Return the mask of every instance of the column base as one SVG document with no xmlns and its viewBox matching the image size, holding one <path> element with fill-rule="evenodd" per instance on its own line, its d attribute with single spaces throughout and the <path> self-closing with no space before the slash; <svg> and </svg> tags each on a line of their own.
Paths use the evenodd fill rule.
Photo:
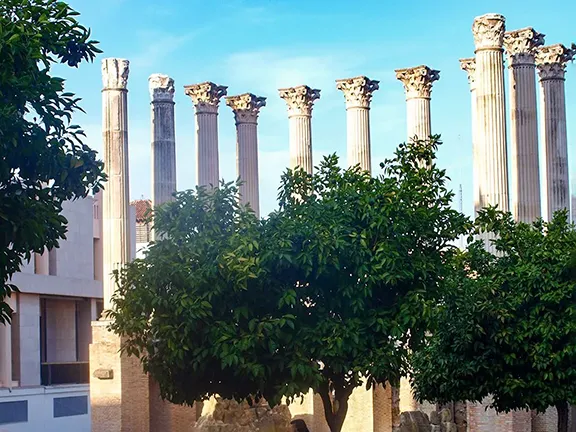
<svg viewBox="0 0 576 432">
<path fill-rule="evenodd" d="M 161 399 L 158 384 L 143 372 L 140 360 L 120 353 L 121 338 L 107 329 L 111 321 L 92 321 L 92 343 L 90 347 L 90 398 L 92 418 L 92 432 L 181 432 L 190 431 L 196 419 L 195 411 L 192 407 L 177 406 Z"/>
</svg>

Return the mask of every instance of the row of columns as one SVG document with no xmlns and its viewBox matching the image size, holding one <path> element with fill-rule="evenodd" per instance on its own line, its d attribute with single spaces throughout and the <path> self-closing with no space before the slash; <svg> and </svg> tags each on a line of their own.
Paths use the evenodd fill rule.
<svg viewBox="0 0 576 432">
<path fill-rule="evenodd" d="M 149 78 L 152 101 L 153 198 L 153 205 L 160 204 L 168 199 L 176 189 L 175 173 L 173 81 L 164 75 L 154 75 Z M 259 215 L 258 156 L 257 122 L 260 109 L 266 105 L 266 98 L 247 93 L 242 95 L 226 97 L 226 104 L 232 108 L 235 117 L 237 137 L 237 174 L 243 183 L 240 187 L 240 202 L 249 206 Z M 227 93 L 227 87 L 207 82 L 185 86 L 185 94 L 191 98 L 195 108 L 195 117 L 197 152 L 197 184 L 201 186 L 217 186 L 219 179 L 218 134 L 217 116 L 220 101 Z M 350 166 L 359 165 L 362 170 L 371 171 L 371 150 L 369 110 L 373 92 L 377 90 L 379 82 L 363 76 L 336 81 L 336 87 L 344 93 L 347 112 L 347 137 L 348 161 Z M 279 96 L 286 101 L 289 119 L 290 169 L 300 167 L 310 174 L 313 170 L 311 117 L 314 103 L 320 96 L 320 91 L 304 85 L 279 90 Z M 424 66 L 397 71 L 397 76 L 404 84 L 407 96 L 408 138 L 419 137 L 423 139 L 431 135 L 430 110 L 430 96 L 432 83 L 439 78 L 439 72 Z"/>
<path fill-rule="evenodd" d="M 471 91 L 472 113 L 472 136 L 474 167 L 474 194 L 475 212 L 489 205 L 497 205 L 500 210 L 511 211 L 515 220 L 530 223 L 542 216 L 547 220 L 551 219 L 555 211 L 569 208 L 569 191 L 564 76 L 566 63 L 574 57 L 576 50 L 567 48 L 560 44 L 544 46 L 544 35 L 530 27 L 506 32 L 505 18 L 498 14 L 487 14 L 474 19 L 472 29 L 475 46 L 475 57 L 460 60 L 461 68 L 467 72 Z M 544 422 L 539 414 L 530 418 L 530 413 L 515 412 L 499 416 L 489 428 L 494 429 L 504 422 L 514 428 L 519 427 L 523 430 Z M 504 75 L 504 52 L 508 61 L 510 89 L 510 185 L 512 189 L 510 195 L 508 179 L 507 128 Z M 536 71 L 540 81 L 541 135 L 545 159 L 543 178 L 543 199 L 541 201 Z M 468 406 L 469 427 L 477 427 L 477 416 L 485 415 L 485 405 Z"/>
<path fill-rule="evenodd" d="M 509 32 L 505 31 L 505 17 L 497 14 L 488 14 L 475 18 L 472 29 L 475 45 L 475 57 L 460 60 L 461 68 L 468 73 L 472 103 L 472 134 L 474 165 L 474 198 L 476 211 L 488 205 L 497 205 L 499 209 L 506 211 L 511 210 L 517 221 L 531 222 L 541 216 L 550 219 L 555 211 L 569 207 L 569 191 L 564 77 L 566 63 L 575 57 L 576 51 L 560 44 L 544 46 L 544 36 L 530 27 Z M 504 81 L 504 50 L 507 54 L 510 80 L 511 124 L 511 181 L 513 202 L 509 202 L 506 107 Z M 540 80 L 541 126 L 541 137 L 545 154 L 544 195 L 544 212 L 541 204 L 538 147 L 538 118 L 536 110 L 536 69 Z"/>
</svg>

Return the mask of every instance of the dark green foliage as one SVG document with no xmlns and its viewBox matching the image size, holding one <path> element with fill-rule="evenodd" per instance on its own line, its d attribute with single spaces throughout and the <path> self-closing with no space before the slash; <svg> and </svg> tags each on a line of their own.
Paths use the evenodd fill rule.
<svg viewBox="0 0 576 432">
<path fill-rule="evenodd" d="M 282 397 L 292 398 L 313 389 L 323 397 L 327 420 L 333 431 L 339 431 L 346 415 L 348 399 L 353 389 L 364 384 L 396 383 L 407 368 L 408 351 L 418 347 L 424 335 L 427 307 L 447 269 L 445 263 L 455 250 L 450 244 L 467 229 L 468 219 L 450 208 L 451 193 L 445 189 L 446 174 L 432 165 L 430 169 L 422 166 L 421 159 L 433 163 L 436 141 L 428 146 L 422 142 L 400 146 L 394 158 L 383 163 L 383 175 L 375 178 L 357 168 L 345 170 L 338 167 L 335 155 L 324 159 L 313 176 L 301 170 L 289 171 L 283 176 L 279 196 L 279 209 L 261 222 L 236 204 L 237 187 L 226 184 L 212 194 L 203 189 L 178 194 L 175 201 L 156 210 L 155 226 L 164 238 L 152 246 L 146 258 L 129 264 L 119 275 L 119 288 L 116 296 L 113 329 L 125 338 L 124 350 L 141 358 L 145 367 L 160 384 L 163 396 L 177 403 L 190 403 L 217 394 L 227 398 L 265 397 L 271 404 L 279 403 Z"/>
<path fill-rule="evenodd" d="M 488 209 L 480 212 L 477 222 L 480 229 L 493 232 L 496 236 L 494 254 L 485 251 L 479 243 L 474 243 L 455 260 L 455 271 L 446 284 L 441 303 L 437 310 L 435 330 L 426 347 L 415 355 L 414 366 L 416 371 L 415 386 L 418 398 L 443 402 L 454 400 L 478 401 L 491 394 L 494 408 L 499 411 L 526 409 L 543 411 L 552 405 L 564 410 L 567 403 L 576 403 L 576 286 L 574 254 L 576 250 L 576 230 L 567 221 L 567 212 L 558 212 L 550 223 L 538 221 L 531 225 L 514 222 L 510 214 Z"/>
<path fill-rule="evenodd" d="M 82 143 L 83 131 L 71 123 L 73 112 L 81 109 L 74 94 L 65 92 L 63 79 L 51 76 L 49 67 L 58 61 L 75 67 L 83 60 L 92 61 L 98 51 L 95 41 L 90 40 L 90 32 L 76 21 L 77 14 L 64 3 L 51 0 L 3 0 L 0 4 L 0 313 L 0 324 L 9 318 L 10 308 L 2 300 L 17 288 L 9 283 L 10 276 L 18 270 L 23 259 L 29 259 L 32 252 L 41 252 L 46 248 L 56 247 L 59 239 L 65 238 L 67 220 L 60 215 L 62 201 L 86 196 L 90 190 L 97 191 L 103 179 L 101 162 L 97 161 L 95 152 Z"/>
</svg>

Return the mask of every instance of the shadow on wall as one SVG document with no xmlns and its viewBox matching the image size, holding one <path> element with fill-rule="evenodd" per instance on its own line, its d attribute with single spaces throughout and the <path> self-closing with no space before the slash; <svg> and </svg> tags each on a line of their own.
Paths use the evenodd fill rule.
<svg viewBox="0 0 576 432">
<path fill-rule="evenodd" d="M 314 418 L 314 416 L 310 414 L 302 414 L 304 415 L 299 415 L 295 416 L 291 423 L 293 427 L 294 432 L 310 432 L 310 431 L 307 426 L 307 424 L 313 424 Z"/>
</svg>

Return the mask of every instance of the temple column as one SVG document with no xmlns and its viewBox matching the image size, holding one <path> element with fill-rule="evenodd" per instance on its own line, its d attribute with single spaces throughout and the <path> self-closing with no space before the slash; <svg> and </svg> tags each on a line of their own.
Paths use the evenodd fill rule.
<svg viewBox="0 0 576 432">
<path fill-rule="evenodd" d="M 154 208 L 172 199 L 176 189 L 176 165 L 175 142 L 174 87 L 174 80 L 166 75 L 154 74 L 149 77 L 149 87 L 151 99 L 152 180 L 152 204 Z"/>
<path fill-rule="evenodd" d="M 540 80 L 541 108 L 541 119 L 542 137 L 544 144 L 545 161 L 544 188 L 544 216 L 546 220 L 551 220 L 555 211 L 570 208 L 567 140 L 565 94 L 565 73 L 566 63 L 574 58 L 576 54 L 576 47 L 571 49 L 559 44 L 539 48 L 536 54 L 536 63 Z"/>
<path fill-rule="evenodd" d="M 294 169 L 300 167 L 310 174 L 313 172 L 312 143 L 311 120 L 314 101 L 320 98 L 320 90 L 312 89 L 305 85 L 296 87 L 279 89 L 279 96 L 286 101 L 288 109 L 289 123 L 290 159 L 289 168 Z"/>
<path fill-rule="evenodd" d="M 195 108 L 196 141 L 197 147 L 197 182 L 198 186 L 209 186 L 218 187 L 219 183 L 218 129 L 218 125 L 217 121 L 219 101 L 227 92 L 227 87 L 217 85 L 211 82 L 207 82 L 199 84 L 185 86 L 185 94 L 191 97 Z"/>
<path fill-rule="evenodd" d="M 479 150 L 483 153 L 479 156 L 484 160 L 481 167 L 484 171 L 480 176 L 480 187 L 479 206 L 497 205 L 500 210 L 509 211 L 509 203 L 506 137 L 506 119 L 504 77 L 503 56 L 503 41 L 505 30 L 505 18 L 498 14 L 487 14 L 482 16 L 475 18 L 472 29 L 476 50 L 476 71 L 475 75 L 478 124 L 476 134 Z"/>
<path fill-rule="evenodd" d="M 128 142 L 127 83 L 129 71 L 129 61 L 120 59 L 111 58 L 102 60 L 102 72 L 104 87 L 102 92 L 103 100 L 103 137 L 104 169 L 108 179 L 102 194 L 103 246 L 103 269 L 104 275 L 103 282 L 104 310 L 112 309 L 111 298 L 115 289 L 112 272 L 130 261 L 131 251 L 131 245 L 129 221 L 129 175 Z"/>
<path fill-rule="evenodd" d="M 108 178 L 107 186 L 102 192 L 102 211 L 103 277 L 104 307 L 105 311 L 112 308 L 111 298 L 115 290 L 115 285 L 111 273 L 131 260 L 131 237 L 129 203 L 127 83 L 129 72 L 129 61 L 121 59 L 110 58 L 102 60 L 103 93 L 103 136 L 104 170 Z M 108 327 L 110 323 L 104 312 L 102 320 L 92 322 L 92 342 L 90 346 L 90 395 L 92 410 L 92 432 L 114 432 L 149 431 L 148 378 L 143 372 L 138 359 L 125 357 L 119 353 L 121 344 L 120 337 L 110 331 Z"/>
<path fill-rule="evenodd" d="M 538 130 L 536 104 L 535 49 L 544 44 L 544 35 L 537 33 L 532 27 L 505 33 L 504 44 L 509 59 L 510 79 L 511 121 L 511 184 L 512 188 L 511 209 L 515 219 L 523 222 L 530 223 L 541 216 L 539 163 L 538 148 Z"/>
<path fill-rule="evenodd" d="M 430 104 L 432 84 L 439 79 L 439 71 L 433 70 L 426 66 L 418 66 L 416 67 L 396 70 L 396 76 L 404 85 L 406 95 L 407 117 L 407 128 L 408 140 L 427 140 L 431 135 L 431 125 Z"/>
<path fill-rule="evenodd" d="M 471 129 L 473 160 L 473 183 L 474 209 L 476 215 L 480 207 L 480 184 L 484 183 L 480 181 L 480 177 L 485 171 L 483 164 L 483 152 L 480 151 L 478 147 L 478 141 L 476 136 L 478 126 L 475 76 L 476 62 L 475 58 L 460 59 L 461 69 L 467 72 L 471 95 Z"/>
<path fill-rule="evenodd" d="M 371 150 L 370 131 L 369 110 L 373 92 L 379 89 L 379 81 L 370 80 L 366 76 L 336 80 L 336 87 L 343 92 L 346 101 L 347 119 L 347 159 L 349 168 L 359 165 L 362 170 L 371 172 Z"/>
<path fill-rule="evenodd" d="M 262 97 L 258 97 L 250 93 L 246 93 L 238 96 L 234 96 L 226 98 L 227 105 L 231 107 L 235 116 L 237 139 L 237 171 L 238 177 L 242 183 L 239 188 L 240 202 L 244 205 L 249 205 L 258 218 L 260 216 L 259 199 L 258 143 L 257 130 L 258 115 L 261 108 L 266 105 L 266 98 Z"/>
</svg>

